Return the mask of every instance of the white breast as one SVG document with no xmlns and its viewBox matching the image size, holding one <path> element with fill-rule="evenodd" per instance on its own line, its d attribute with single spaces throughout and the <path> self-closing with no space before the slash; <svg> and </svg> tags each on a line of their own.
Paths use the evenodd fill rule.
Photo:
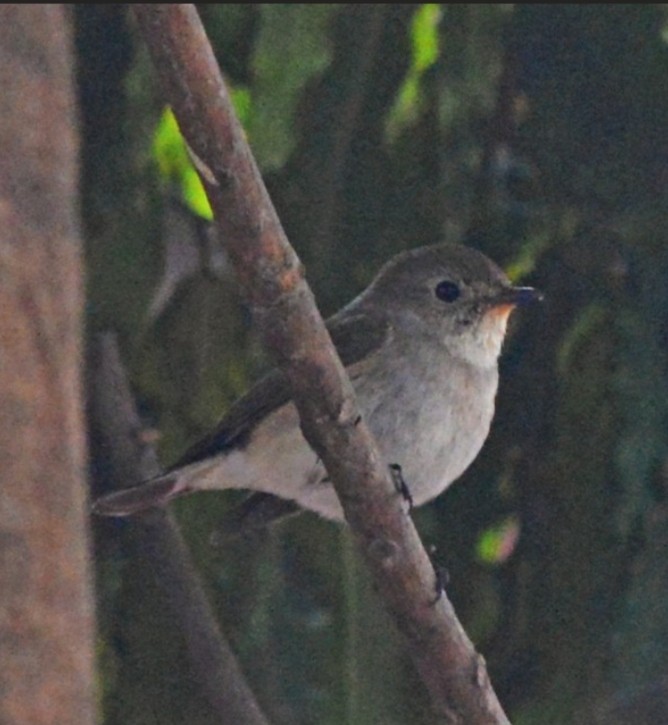
<svg viewBox="0 0 668 725">
<path fill-rule="evenodd" d="M 498 379 L 497 368 L 481 369 L 450 359 L 439 364 L 428 363 L 421 371 L 405 370 L 401 376 L 393 376 L 393 383 L 386 380 L 384 385 L 362 385 L 358 392 L 361 405 L 367 411 L 367 419 L 387 462 L 399 464 L 416 505 L 420 505 L 439 494 L 465 471 L 477 455 L 487 436 L 494 411 L 494 402 Z"/>
<path fill-rule="evenodd" d="M 496 365 L 479 367 L 465 360 L 453 358 L 445 348 L 425 355 L 410 343 L 379 353 L 352 372 L 352 381 L 365 419 L 375 436 L 387 464 L 399 464 L 415 504 L 419 505 L 435 497 L 463 473 L 477 455 L 487 436 L 493 415 L 498 376 Z M 220 456 L 213 461 L 193 465 L 184 471 L 189 486 L 196 489 L 237 488 L 269 492 L 295 501 L 329 519 L 342 519 L 342 511 L 334 490 L 327 480 L 324 468 L 301 435 L 296 409 L 289 403 L 269 416 L 257 426 L 246 447 Z"/>
</svg>

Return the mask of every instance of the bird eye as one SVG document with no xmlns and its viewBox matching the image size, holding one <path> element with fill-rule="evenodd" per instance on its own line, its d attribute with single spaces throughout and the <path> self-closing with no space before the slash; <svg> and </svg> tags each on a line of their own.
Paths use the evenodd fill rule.
<svg viewBox="0 0 668 725">
<path fill-rule="evenodd" d="M 459 286 L 455 283 L 447 280 L 443 280 L 437 284 L 435 291 L 436 297 L 440 300 L 449 303 L 456 301 L 460 296 L 461 292 Z"/>
</svg>

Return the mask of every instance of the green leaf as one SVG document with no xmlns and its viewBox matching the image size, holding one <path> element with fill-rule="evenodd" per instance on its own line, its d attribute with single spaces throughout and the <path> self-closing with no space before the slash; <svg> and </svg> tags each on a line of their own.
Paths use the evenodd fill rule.
<svg viewBox="0 0 668 725">
<path fill-rule="evenodd" d="M 389 139 L 395 139 L 400 131 L 411 123 L 419 116 L 423 103 L 423 96 L 421 86 L 422 75 L 438 60 L 440 50 L 438 28 L 442 13 L 439 4 L 424 4 L 416 12 L 412 19 L 410 32 L 411 44 L 411 64 L 388 117 L 386 128 Z"/>
<path fill-rule="evenodd" d="M 433 65 L 438 58 L 439 52 L 438 26 L 441 16 L 441 10 L 439 4 L 424 4 L 414 15 L 411 26 L 411 36 L 413 60 L 413 69 L 420 74 Z"/>
<path fill-rule="evenodd" d="M 238 118 L 243 127 L 247 129 L 249 125 L 252 112 L 252 101 L 251 94 L 248 88 L 244 86 L 231 87 L 230 92 L 231 101 Z"/>
<path fill-rule="evenodd" d="M 516 516 L 510 516 L 487 529 L 481 534 L 476 546 L 476 553 L 479 560 L 488 564 L 502 564 L 511 556 L 516 547 L 520 532 L 520 525 Z"/>
<path fill-rule="evenodd" d="M 187 149 L 176 120 L 171 109 L 167 107 L 164 112 L 154 132 L 152 150 L 153 157 L 164 180 L 176 184 L 180 189 L 183 201 L 195 214 L 208 220 L 214 217 L 201 181 L 191 162 Z"/>
</svg>

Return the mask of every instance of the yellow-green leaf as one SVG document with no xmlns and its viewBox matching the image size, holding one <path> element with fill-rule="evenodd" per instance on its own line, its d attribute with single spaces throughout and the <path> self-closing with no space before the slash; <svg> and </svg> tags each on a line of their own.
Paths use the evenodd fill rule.
<svg viewBox="0 0 668 725">
<path fill-rule="evenodd" d="M 170 108 L 166 107 L 154 133 L 152 152 L 153 157 L 164 180 L 177 185 L 180 189 L 183 201 L 195 214 L 208 220 L 213 218 L 211 207 L 200 179 L 192 164 L 176 120 Z"/>
</svg>

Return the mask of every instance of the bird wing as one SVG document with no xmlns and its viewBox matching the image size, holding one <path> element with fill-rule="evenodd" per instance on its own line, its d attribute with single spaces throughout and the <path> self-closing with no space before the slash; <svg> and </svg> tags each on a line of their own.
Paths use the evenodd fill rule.
<svg viewBox="0 0 668 725">
<path fill-rule="evenodd" d="M 252 387 L 250 391 L 231 407 L 220 423 L 210 434 L 190 448 L 166 473 L 138 486 L 114 492 L 98 499 L 93 508 L 97 514 L 116 516 L 129 515 L 159 504 L 163 504 L 176 496 L 187 493 L 188 489 L 179 473 L 180 468 L 241 447 L 248 443 L 253 429 L 265 417 L 290 401 L 289 387 L 282 373 L 274 370 Z M 389 326 L 381 322 L 371 323 L 367 317 L 348 315 L 333 317 L 328 324 L 329 331 L 344 365 L 357 368 L 353 372 L 359 374 L 361 367 L 355 364 L 370 356 L 381 347 L 389 332 Z M 239 534 L 262 527 L 277 519 L 298 511 L 297 504 L 267 493 L 253 493 L 245 500 L 230 531 Z"/>
<path fill-rule="evenodd" d="M 170 472 L 230 450 L 241 449 L 246 445 L 255 426 L 267 416 L 291 400 L 291 396 L 286 379 L 280 371 L 274 370 L 258 381 L 248 392 L 232 405 L 214 430 L 187 450 L 183 456 L 170 468 Z M 390 332 L 389 324 L 384 320 L 372 319 L 367 315 L 348 315 L 336 315 L 327 322 L 327 326 L 342 363 L 347 367 L 352 366 L 371 355 L 383 345 Z"/>
</svg>

